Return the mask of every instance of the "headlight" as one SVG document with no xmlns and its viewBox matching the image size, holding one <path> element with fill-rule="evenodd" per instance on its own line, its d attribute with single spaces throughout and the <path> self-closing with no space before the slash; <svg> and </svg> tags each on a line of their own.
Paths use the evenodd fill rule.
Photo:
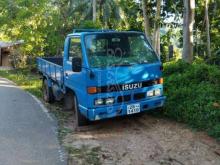
<svg viewBox="0 0 220 165">
<path fill-rule="evenodd" d="M 95 101 L 95 105 L 103 105 L 104 104 L 104 100 L 102 99 L 96 99 Z"/>
<path fill-rule="evenodd" d="M 150 91 L 147 92 L 147 97 L 153 97 L 154 95 L 154 90 Z"/>
<path fill-rule="evenodd" d="M 161 96 L 161 89 L 156 89 L 154 90 L 148 91 L 147 93 L 147 97 L 160 96 Z"/>
<path fill-rule="evenodd" d="M 107 104 L 113 104 L 114 102 L 114 98 L 108 98 L 105 100 L 105 104 L 109 105 Z"/>
<path fill-rule="evenodd" d="M 155 92 L 155 96 L 160 96 L 161 94 L 161 90 L 160 89 L 156 89 Z"/>
</svg>

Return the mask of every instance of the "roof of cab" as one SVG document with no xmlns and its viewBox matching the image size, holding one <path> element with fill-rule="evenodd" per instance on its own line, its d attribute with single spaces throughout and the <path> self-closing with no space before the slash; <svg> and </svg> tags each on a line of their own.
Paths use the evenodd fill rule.
<svg viewBox="0 0 220 165">
<path fill-rule="evenodd" d="M 69 36 L 73 36 L 74 35 L 81 36 L 82 34 L 89 33 L 110 33 L 108 32 L 112 33 L 111 32 L 119 33 L 128 32 L 126 33 L 130 32 L 141 33 L 143 32 L 133 31 L 119 31 L 108 29 L 74 29 L 72 34 L 67 35 Z"/>
<path fill-rule="evenodd" d="M 77 33 L 88 32 L 115 32 L 115 30 L 107 29 L 75 29 L 74 28 L 73 33 Z"/>
</svg>

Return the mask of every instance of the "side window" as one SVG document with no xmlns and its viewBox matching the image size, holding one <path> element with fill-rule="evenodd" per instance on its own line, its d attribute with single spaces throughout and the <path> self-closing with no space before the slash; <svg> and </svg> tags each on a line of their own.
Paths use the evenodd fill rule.
<svg viewBox="0 0 220 165">
<path fill-rule="evenodd" d="M 81 42 L 80 38 L 76 37 L 75 38 L 71 38 L 70 40 L 69 51 L 69 59 L 71 62 L 72 58 L 77 57 L 83 58 L 82 57 L 82 56 Z"/>
</svg>

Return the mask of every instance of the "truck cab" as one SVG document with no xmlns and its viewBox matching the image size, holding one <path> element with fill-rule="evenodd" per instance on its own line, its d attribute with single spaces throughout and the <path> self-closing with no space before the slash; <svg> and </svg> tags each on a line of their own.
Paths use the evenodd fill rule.
<svg viewBox="0 0 220 165">
<path fill-rule="evenodd" d="M 44 78 L 46 91 L 45 93 L 48 97 L 59 98 L 63 96 L 69 108 L 74 109 L 77 122 L 80 126 L 87 120 L 92 121 L 121 116 L 130 115 L 164 106 L 165 98 L 163 91 L 162 64 L 160 60 L 146 37 L 142 32 L 130 31 L 121 32 L 110 30 L 82 30 L 74 30 L 74 32 L 66 37 L 64 47 L 64 56 L 58 60 L 55 65 L 60 63 L 59 68 L 48 66 L 54 64 L 55 59 L 42 58 L 38 58 L 38 67 L 40 72 Z M 48 69 L 49 67 L 51 72 L 49 73 Z"/>
</svg>

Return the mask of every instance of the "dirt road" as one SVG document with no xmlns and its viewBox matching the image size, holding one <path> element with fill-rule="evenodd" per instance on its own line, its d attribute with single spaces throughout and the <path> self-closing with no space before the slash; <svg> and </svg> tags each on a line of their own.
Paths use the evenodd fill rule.
<svg viewBox="0 0 220 165">
<path fill-rule="evenodd" d="M 220 145 L 214 140 L 204 133 L 198 132 L 194 132 L 186 127 L 187 126 L 178 123 L 152 116 L 148 114 L 144 114 L 143 116 L 128 117 L 108 120 L 100 122 L 88 129 L 83 131 L 68 134 L 65 138 L 64 143 L 65 145 L 70 147 L 70 151 L 71 157 L 69 161 L 69 165 L 92 164 L 117 165 L 220 165 L 220 159 L 219 152 Z M 67 125 L 68 126 L 72 125 L 70 121 Z"/>
</svg>

